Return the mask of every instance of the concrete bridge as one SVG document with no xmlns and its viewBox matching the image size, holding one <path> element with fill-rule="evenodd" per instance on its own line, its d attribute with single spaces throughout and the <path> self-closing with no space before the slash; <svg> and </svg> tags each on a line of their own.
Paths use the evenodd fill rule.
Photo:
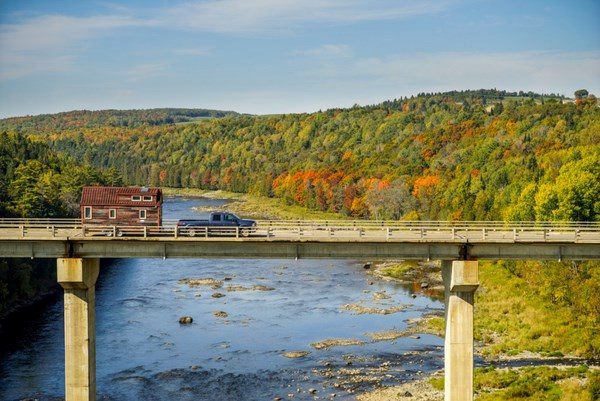
<svg viewBox="0 0 600 401">
<path fill-rule="evenodd" d="M 250 232 L 235 227 L 205 228 L 178 228 L 173 220 L 160 227 L 82 226 L 78 219 L 0 219 L 0 257 L 57 258 L 57 278 L 64 291 L 65 347 L 65 392 L 67 401 L 96 400 L 95 361 L 95 282 L 99 275 L 99 258 L 342 258 L 375 260 L 398 259 L 441 259 L 446 304 L 445 365 L 445 401 L 468 401 L 473 399 L 473 318 L 474 294 L 478 286 L 478 259 L 515 259 L 600 260 L 600 223 L 581 222 L 438 222 L 362 221 L 262 221 Z"/>
</svg>

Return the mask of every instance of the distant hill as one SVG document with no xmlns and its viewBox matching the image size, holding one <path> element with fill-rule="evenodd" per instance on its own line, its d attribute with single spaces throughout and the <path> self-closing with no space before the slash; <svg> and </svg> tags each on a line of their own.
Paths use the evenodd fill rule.
<svg viewBox="0 0 600 401">
<path fill-rule="evenodd" d="M 28 133 L 44 133 L 77 128 L 114 127 L 137 127 L 147 125 L 152 126 L 187 122 L 203 118 L 217 118 L 239 114 L 235 112 L 205 109 L 157 108 L 156 109 L 110 110 L 91 111 L 87 110 L 78 110 L 53 114 L 45 114 L 33 116 L 13 117 L 0 120 L 0 131 L 4 130 Z"/>
</svg>

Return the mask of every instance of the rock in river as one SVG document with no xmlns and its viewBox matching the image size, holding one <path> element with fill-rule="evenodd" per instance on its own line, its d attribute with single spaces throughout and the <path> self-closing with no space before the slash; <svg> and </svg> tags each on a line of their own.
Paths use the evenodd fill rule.
<svg viewBox="0 0 600 401">
<path fill-rule="evenodd" d="M 306 351 L 287 351 L 289 352 L 285 352 L 282 354 L 284 357 L 291 358 L 299 358 L 304 357 L 310 354 L 310 352 Z"/>
<path fill-rule="evenodd" d="M 191 324 L 193 322 L 193 318 L 190 316 L 183 316 L 179 318 L 179 323 L 183 325 Z"/>
<path fill-rule="evenodd" d="M 228 317 L 228 313 L 224 311 L 217 311 L 213 312 L 213 314 L 215 317 L 225 318 Z"/>
</svg>

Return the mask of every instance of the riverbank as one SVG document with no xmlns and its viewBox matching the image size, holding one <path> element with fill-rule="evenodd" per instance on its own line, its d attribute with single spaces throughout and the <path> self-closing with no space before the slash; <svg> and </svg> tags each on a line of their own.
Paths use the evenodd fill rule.
<svg viewBox="0 0 600 401">
<path fill-rule="evenodd" d="M 346 218 L 343 214 L 311 210 L 307 208 L 295 205 L 288 205 L 280 199 L 219 190 L 211 191 L 189 188 L 163 188 L 163 192 L 165 196 L 172 196 L 196 198 L 223 199 L 230 201 L 225 206 L 227 210 L 245 217 L 259 219 L 281 219 L 292 220 L 296 219 L 307 220 L 315 219 L 324 220 L 338 220 Z M 213 209 L 209 208 L 199 208 L 198 211 L 210 211 Z"/>
<path fill-rule="evenodd" d="M 25 259 L 0 259 L 0 329 L 9 321 L 11 321 L 20 311 L 42 302 L 58 293 L 60 288 L 56 281 L 56 261 L 47 259 L 37 259 L 33 260 Z"/>
<path fill-rule="evenodd" d="M 474 334 L 476 355 L 483 357 L 486 367 L 476 369 L 474 384 L 477 400 L 494 401 L 523 400 L 600 400 L 600 366 L 583 358 L 598 358 L 595 354 L 587 352 L 583 331 L 597 329 L 595 322 L 583 324 L 575 319 L 568 319 L 571 315 L 569 309 L 549 302 L 534 291 L 526 280 L 511 273 L 511 267 L 502 262 L 480 262 L 480 287 L 476 293 Z M 401 261 L 396 263 L 375 264 L 368 272 L 375 276 L 411 285 L 414 292 L 443 297 L 440 263 Z M 413 395 L 413 400 L 443 400 L 443 375 L 439 372 L 427 379 L 373 391 L 357 397 L 361 401 L 405 400 L 407 392 Z M 444 324 L 443 316 L 426 316 L 414 325 L 423 332 L 443 336 Z"/>
<path fill-rule="evenodd" d="M 475 400 L 480 401 L 517 401 L 528 400 L 577 401 L 597 401 L 600 394 L 600 370 L 596 367 L 590 367 L 583 365 L 574 367 L 568 366 L 543 366 L 512 368 L 497 368 L 493 367 L 479 368 L 475 370 L 474 384 Z M 408 382 L 400 385 L 380 389 L 357 396 L 357 401 L 443 401 L 444 397 L 443 384 L 443 371 L 432 374 L 430 378 Z"/>
</svg>

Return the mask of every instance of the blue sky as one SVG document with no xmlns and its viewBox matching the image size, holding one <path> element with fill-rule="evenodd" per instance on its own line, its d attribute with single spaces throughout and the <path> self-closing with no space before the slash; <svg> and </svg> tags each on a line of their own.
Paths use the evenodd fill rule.
<svg viewBox="0 0 600 401">
<path fill-rule="evenodd" d="M 326 108 L 375 103 L 421 92 L 485 88 L 561 93 L 569 96 L 580 87 L 600 95 L 600 0 L 527 0 L 226 0 L 70 1 L 2 0 L 0 4 L 0 117 L 84 109 L 175 107 L 213 108 L 260 114 L 313 111 Z"/>
</svg>

